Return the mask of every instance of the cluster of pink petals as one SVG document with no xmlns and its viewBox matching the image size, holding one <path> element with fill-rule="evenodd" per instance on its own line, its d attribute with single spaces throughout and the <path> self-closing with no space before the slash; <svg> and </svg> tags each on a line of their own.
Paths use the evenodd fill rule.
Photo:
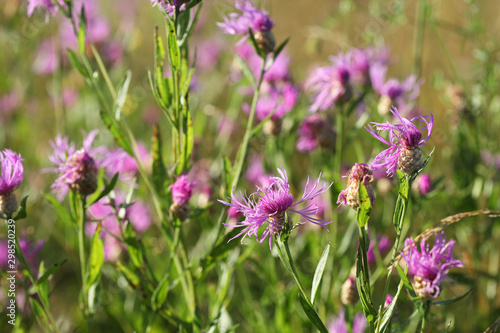
<svg viewBox="0 0 500 333">
<path fill-rule="evenodd" d="M 0 163 L 1 167 L 0 182 L 0 195 L 4 195 L 10 193 L 19 187 L 23 179 L 24 175 L 24 169 L 21 156 L 15 153 L 9 149 L 4 149 L 0 154 Z"/>
<path fill-rule="evenodd" d="M 248 0 L 236 0 L 235 7 L 242 13 L 230 13 L 228 18 L 223 16 L 224 22 L 216 24 L 221 28 L 222 32 L 230 35 L 243 34 L 247 34 L 250 28 L 255 32 L 265 32 L 269 31 L 274 27 L 274 23 L 270 18 L 265 11 L 262 11 L 254 7 L 252 3 Z"/>
</svg>

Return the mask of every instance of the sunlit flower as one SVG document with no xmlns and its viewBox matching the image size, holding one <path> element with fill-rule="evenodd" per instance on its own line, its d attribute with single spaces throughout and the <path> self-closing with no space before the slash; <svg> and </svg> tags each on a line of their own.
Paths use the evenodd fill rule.
<svg viewBox="0 0 500 333">
<path fill-rule="evenodd" d="M 185 220 L 189 215 L 189 206 L 188 202 L 192 195 L 192 192 L 195 185 L 194 182 L 188 180 L 188 178 L 186 175 L 182 175 L 177 178 L 175 183 L 169 186 L 169 189 L 171 189 L 173 202 L 170 208 L 170 211 L 177 216 L 182 220 Z"/>
<path fill-rule="evenodd" d="M 405 250 L 402 255 L 408 266 L 409 271 L 409 275 L 413 280 L 413 286 L 417 295 L 424 298 L 430 298 L 434 299 L 439 296 L 441 289 L 441 285 L 443 281 L 452 281 L 446 277 L 450 268 L 455 267 L 463 267 L 463 263 L 452 256 L 452 253 L 455 242 L 451 240 L 447 242 L 443 232 L 436 236 L 434 245 L 431 250 L 428 244 L 426 245 L 424 239 L 420 244 L 420 251 L 417 247 L 412 237 L 405 240 Z"/>
<path fill-rule="evenodd" d="M 360 204 L 358 196 L 359 196 L 359 190 L 360 182 L 364 184 L 368 193 L 370 200 L 373 206 L 374 199 L 374 195 L 371 183 L 372 183 L 373 179 L 373 171 L 369 165 L 362 163 L 357 163 L 349 170 L 346 176 L 348 180 L 347 188 L 340 193 L 337 202 L 337 204 L 347 205 L 351 207 L 356 210 Z"/>
<path fill-rule="evenodd" d="M 269 236 L 269 242 L 270 248 L 272 243 L 272 235 L 276 235 L 280 233 L 284 225 L 286 218 L 290 212 L 298 213 L 308 222 L 323 226 L 323 227 L 331 222 L 318 219 L 314 217 L 318 210 L 316 203 L 308 203 L 305 208 L 299 209 L 296 206 L 314 199 L 329 188 L 324 182 L 320 187 L 320 177 L 310 188 L 308 179 L 306 184 L 304 193 L 300 201 L 294 202 L 294 197 L 290 192 L 290 187 L 286 171 L 283 169 L 278 169 L 279 177 L 271 177 L 269 186 L 264 188 L 257 186 L 257 191 L 249 196 L 243 195 L 241 200 L 236 197 L 233 192 L 231 195 L 231 203 L 220 200 L 218 201 L 224 204 L 235 208 L 245 216 L 245 220 L 235 225 L 226 225 L 229 227 L 244 228 L 239 234 L 232 238 L 233 239 L 243 235 L 242 240 L 246 237 L 255 237 L 256 240 L 261 243 Z M 259 229 L 264 226 L 265 229 L 259 238 Z"/>
<path fill-rule="evenodd" d="M 401 116 L 398 110 L 394 107 L 391 112 L 400 120 L 400 124 L 395 125 L 388 123 L 371 123 L 372 125 L 365 128 L 378 140 L 390 146 L 391 147 L 383 151 L 376 156 L 371 166 L 375 170 L 381 168 L 386 168 L 388 176 L 392 176 L 398 168 L 407 174 L 411 175 L 422 167 L 423 164 L 422 153 L 419 147 L 424 145 L 429 139 L 432 132 L 434 119 L 432 113 L 428 116 L 418 116 L 409 120 Z M 377 131 L 389 131 L 389 141 L 383 138 Z M 412 122 L 419 121 L 425 125 L 420 129 Z M 422 139 L 423 135 L 421 130 L 426 129 L 427 133 L 426 139 Z"/>
</svg>

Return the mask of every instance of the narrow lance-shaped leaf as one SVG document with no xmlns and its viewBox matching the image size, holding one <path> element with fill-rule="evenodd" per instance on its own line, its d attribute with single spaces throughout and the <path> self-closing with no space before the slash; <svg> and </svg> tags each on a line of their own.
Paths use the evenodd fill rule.
<svg viewBox="0 0 500 333">
<path fill-rule="evenodd" d="M 162 195 L 165 194 L 165 183 L 167 179 L 167 172 L 163 161 L 163 157 L 162 152 L 163 152 L 162 143 L 162 139 L 158 123 L 153 126 L 152 146 L 151 151 L 152 149 L 152 178 L 153 184 L 157 192 Z"/>
<path fill-rule="evenodd" d="M 88 78 L 89 76 L 89 74 L 87 70 L 83 64 L 81 62 L 73 51 L 68 49 L 67 51 L 69 60 L 75 70 L 76 69 L 84 78 Z"/>
<path fill-rule="evenodd" d="M 99 223 L 95 232 L 92 239 L 91 246 L 89 261 L 88 273 L 87 286 L 91 286 L 100 279 L 101 270 L 104 263 L 104 252 L 103 243 L 100 237 L 101 224 Z"/>
<path fill-rule="evenodd" d="M 126 138 L 125 135 L 122 130 L 114 120 L 106 113 L 102 111 L 99 113 L 104 124 L 108 129 L 114 138 L 118 145 L 126 151 L 129 155 L 133 156 L 133 152 L 130 144 Z"/>
<path fill-rule="evenodd" d="M 50 330 L 51 331 L 55 330 L 47 315 L 45 311 L 38 301 L 32 297 L 29 297 L 29 301 L 31 309 L 37 321 L 41 328 Z"/>
<path fill-rule="evenodd" d="M 54 274 L 61 268 L 63 264 L 67 262 L 67 259 L 59 259 L 46 270 L 45 270 L 43 274 L 39 275 L 39 277 L 37 283 L 38 284 L 44 283 L 44 282 L 49 280 L 50 276 Z"/>
<path fill-rule="evenodd" d="M 162 305 L 165 301 L 167 297 L 169 289 L 169 276 L 168 272 L 167 272 L 158 285 L 154 291 L 151 300 L 151 304 L 153 311 L 155 311 L 162 306 Z"/>
<path fill-rule="evenodd" d="M 326 264 L 329 255 L 330 245 L 330 241 L 325 248 L 317 265 L 313 279 L 311 294 L 311 303 L 314 304 L 315 300 L 315 296 L 324 272 Z"/>
<path fill-rule="evenodd" d="M 299 296 L 299 300 L 302 307 L 304 311 L 310 320 L 318 330 L 322 333 L 328 333 L 327 329 L 315 310 L 311 306 L 304 298 L 300 293 Z"/>
<path fill-rule="evenodd" d="M 130 83 L 131 79 L 132 73 L 129 69 L 125 76 L 120 83 L 118 87 L 116 100 L 115 103 L 115 118 L 116 120 L 120 120 L 121 116 L 121 112 L 126 101 Z"/>
<path fill-rule="evenodd" d="M 124 239 L 130 258 L 132 262 L 137 268 L 141 268 L 143 265 L 143 254 L 142 249 L 138 240 L 135 232 L 130 222 L 128 220 L 125 222 L 124 235 Z"/>
<path fill-rule="evenodd" d="M 401 292 L 403 284 L 403 283 L 402 279 L 399 284 L 398 289 L 391 303 L 387 309 L 383 313 L 380 331 L 382 333 L 386 332 L 386 330 L 390 327 L 391 319 L 395 310 L 396 304 Z"/>
<path fill-rule="evenodd" d="M 367 224 L 369 220 L 371 212 L 372 205 L 371 204 L 371 200 L 365 185 L 361 182 L 359 184 L 358 199 L 360 204 L 358 210 L 357 219 L 358 217 L 358 224 L 359 228 L 364 228 Z"/>
<path fill-rule="evenodd" d="M 181 54 L 180 49 L 177 42 L 177 38 L 175 29 L 174 24 L 171 20 L 169 20 L 168 31 L 168 43 L 169 55 L 171 64 L 175 70 L 179 70 L 181 63 Z"/>
<path fill-rule="evenodd" d="M 28 196 L 24 196 L 19 205 L 18 211 L 15 217 L 14 216 L 14 220 L 18 220 L 23 219 L 27 217 L 27 211 L 26 207 Z"/>
<path fill-rule="evenodd" d="M 89 200 L 87 204 L 87 206 L 88 206 L 98 201 L 103 198 L 111 192 L 114 188 L 118 180 L 119 173 L 116 173 L 111 180 L 109 184 L 106 184 L 106 182 L 104 182 L 105 186 L 103 190 L 100 192 L 95 192 L 98 193 L 95 197 L 94 194 Z"/>
</svg>

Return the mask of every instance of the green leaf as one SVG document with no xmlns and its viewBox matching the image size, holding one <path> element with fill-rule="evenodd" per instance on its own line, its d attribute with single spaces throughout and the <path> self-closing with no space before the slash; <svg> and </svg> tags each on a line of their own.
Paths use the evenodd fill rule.
<svg viewBox="0 0 500 333">
<path fill-rule="evenodd" d="M 277 241 L 275 242 L 278 255 L 281 261 L 284 266 L 289 272 L 293 274 L 289 261 L 285 258 L 281 249 L 280 243 L 281 242 Z"/>
<path fill-rule="evenodd" d="M 311 303 L 314 304 L 315 298 L 315 296 L 324 272 L 328 256 L 329 256 L 330 245 L 330 241 L 325 248 L 321 256 L 315 271 L 313 279 L 311 294 Z"/>
<path fill-rule="evenodd" d="M 50 331 L 54 331 L 54 328 L 41 304 L 35 299 L 33 297 L 29 297 L 29 301 L 31 309 L 39 325 L 42 329 Z"/>
<path fill-rule="evenodd" d="M 156 190 L 160 195 L 164 195 L 166 191 L 165 185 L 167 181 L 167 173 L 163 159 L 162 139 L 160 131 L 158 124 L 154 124 L 153 128 L 152 145 L 151 149 L 152 159 L 152 178 L 153 184 Z"/>
<path fill-rule="evenodd" d="M 91 246 L 88 271 L 87 285 L 90 286 L 99 281 L 102 268 L 104 261 L 104 252 L 103 243 L 100 237 L 101 224 L 99 222 L 97 228 L 93 236 Z"/>
<path fill-rule="evenodd" d="M 36 282 L 35 288 L 38 295 L 43 305 L 46 309 L 49 309 L 50 305 L 49 298 L 49 294 L 50 288 L 48 282 L 47 280 L 41 282 Z M 46 270 L 45 269 L 45 264 L 43 260 L 40 262 L 39 269 L 39 273 L 38 271 L 39 280 L 41 275 L 45 274 Z"/>
<path fill-rule="evenodd" d="M 402 226 L 406 209 L 406 206 L 408 202 L 409 193 L 410 185 L 409 179 L 401 170 L 397 170 L 397 174 L 399 179 L 400 185 L 399 194 L 397 199 L 396 206 L 394 214 L 393 221 L 394 226 L 397 233 L 400 233 Z"/>
<path fill-rule="evenodd" d="M 82 25 L 80 25 L 78 30 L 78 34 L 77 38 L 78 40 L 78 44 L 79 50 L 81 54 L 85 53 L 85 46 L 86 34 L 85 27 Z M 82 6 L 82 13 L 84 13 L 84 9 Z"/>
<path fill-rule="evenodd" d="M 183 140 L 185 140 L 186 151 L 185 152 L 186 158 L 185 156 L 187 167 L 185 167 L 189 169 L 189 168 L 191 157 L 194 146 L 194 133 L 193 128 L 192 117 L 191 113 L 189 109 L 187 109 L 186 119 L 185 126 L 185 132 L 186 134 Z"/>
<path fill-rule="evenodd" d="M 161 308 L 162 305 L 165 301 L 167 297 L 169 289 L 169 276 L 168 272 L 167 272 L 159 283 L 155 290 L 154 290 L 151 301 L 151 305 L 154 312 L 155 311 L 159 308 Z"/>
<path fill-rule="evenodd" d="M 455 298 L 449 300 L 434 302 L 430 303 L 433 305 L 442 306 L 454 303 L 464 298 L 469 294 L 470 294 L 473 289 L 472 287 L 470 290 L 469 290 L 464 294 Z"/>
<path fill-rule="evenodd" d="M 139 268 L 143 268 L 143 252 L 134 230 L 129 220 L 125 221 L 124 235 L 123 233 L 125 243 L 131 260 L 135 267 Z"/>
<path fill-rule="evenodd" d="M 264 59 L 266 55 L 261 51 L 255 38 L 255 36 L 251 28 L 248 29 L 250 40 L 251 43 L 254 48 L 255 52 L 262 58 Z"/>
<path fill-rule="evenodd" d="M 92 196 L 87 203 L 87 207 L 96 202 L 97 202 L 103 198 L 111 192 L 114 188 L 117 182 L 120 173 L 116 173 L 111 180 L 109 184 L 103 183 L 105 184 L 105 188 L 100 192 L 95 192 L 100 194 L 96 195 L 98 196 Z"/>
<path fill-rule="evenodd" d="M 88 78 L 89 76 L 89 74 L 86 68 L 85 67 L 78 58 L 76 54 L 71 50 L 67 49 L 68 57 L 74 69 L 76 69 L 84 78 Z"/>
<path fill-rule="evenodd" d="M 358 199 L 360 204 L 357 213 L 357 221 L 359 228 L 364 228 L 367 224 L 369 220 L 372 206 L 370 197 L 367 190 L 365 185 L 361 181 L 359 184 Z"/>
<path fill-rule="evenodd" d="M 356 267 L 357 265 L 356 274 L 356 283 L 358 290 L 360 301 L 362 305 L 365 316 L 369 322 L 374 322 L 377 314 L 372 302 L 369 283 L 365 278 L 363 271 L 363 261 L 362 246 L 359 246 L 357 254 Z M 361 232 L 367 233 L 366 232 L 365 228 L 361 228 Z"/>
<path fill-rule="evenodd" d="M 391 319 L 395 310 L 395 308 L 396 304 L 401 292 L 403 284 L 403 283 L 402 279 L 399 284 L 398 289 L 391 303 L 388 308 L 384 311 L 381 324 L 380 332 L 384 332 L 390 327 Z"/>
<path fill-rule="evenodd" d="M 168 32 L 168 46 L 169 52 L 170 62 L 174 69 L 177 70 L 180 68 L 181 62 L 181 54 L 180 49 L 177 42 L 177 38 L 175 29 L 173 21 L 169 21 Z"/>
<path fill-rule="evenodd" d="M 274 108 L 271 113 L 270 113 L 262 120 L 259 123 L 253 130 L 251 135 L 252 137 L 257 135 L 260 133 L 264 126 L 266 122 L 270 120 L 275 113 L 277 109 L 281 103 L 283 98 L 283 96 L 280 96 Z"/>
<path fill-rule="evenodd" d="M 59 270 L 63 264 L 67 262 L 67 259 L 60 259 L 53 264 L 46 270 L 41 275 L 41 270 L 39 270 L 39 277 L 37 283 L 37 285 L 44 283 L 44 282 L 49 280 L 49 278 Z"/>
<path fill-rule="evenodd" d="M 95 314 L 97 309 L 98 295 L 98 291 L 99 281 L 96 281 L 96 282 L 89 286 L 88 289 L 88 293 L 87 295 L 89 312 L 92 314 Z"/>
<path fill-rule="evenodd" d="M 26 203 L 27 203 L 28 196 L 24 196 L 19 205 L 18 211 L 16 215 L 16 216 L 12 219 L 17 220 L 23 219 L 27 217 Z"/>
<path fill-rule="evenodd" d="M 287 44 L 289 42 L 290 38 L 289 36 L 288 38 L 277 47 L 274 52 L 273 59 L 273 63 L 279 55 Z"/>
<path fill-rule="evenodd" d="M 61 219 L 64 223 L 70 222 L 71 223 L 76 223 L 69 212 L 68 211 L 57 199 L 52 196 L 48 194 L 44 194 L 45 198 L 50 202 L 58 214 Z"/>
<path fill-rule="evenodd" d="M 131 79 L 132 73 L 129 69 L 125 76 L 122 80 L 118 86 L 117 92 L 117 96 L 115 102 L 115 118 L 116 120 L 120 120 L 121 116 L 121 112 L 124 105 L 126 101 L 130 83 Z"/>
<path fill-rule="evenodd" d="M 133 289 L 138 289 L 140 284 L 140 279 L 138 275 L 137 275 L 125 266 L 122 262 L 118 261 L 116 265 L 118 271 L 122 273 Z"/>
<path fill-rule="evenodd" d="M 245 77 L 255 89 L 256 85 L 256 80 L 253 73 L 246 63 L 239 55 L 235 55 L 236 57 L 236 59 L 240 67 L 242 72 Z"/>
<path fill-rule="evenodd" d="M 114 120 L 106 113 L 102 111 L 99 113 L 104 124 L 108 129 L 114 138 L 118 145 L 126 151 L 129 155 L 134 156 L 132 149 L 130 144 L 126 138 L 122 130 Z"/>
<path fill-rule="evenodd" d="M 318 330 L 322 333 L 328 333 L 328 331 L 321 319 L 319 317 L 317 313 L 308 302 L 304 298 L 300 293 L 299 296 L 299 300 L 302 307 L 304 311 L 310 320 Z"/>
</svg>

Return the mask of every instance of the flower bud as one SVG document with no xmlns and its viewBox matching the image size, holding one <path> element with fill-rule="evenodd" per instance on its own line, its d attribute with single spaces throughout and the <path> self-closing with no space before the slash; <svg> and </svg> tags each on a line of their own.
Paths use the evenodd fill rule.
<svg viewBox="0 0 500 333">
<path fill-rule="evenodd" d="M 356 210 L 359 208 L 359 197 L 358 199 L 360 182 L 364 184 L 370 198 L 372 205 L 374 201 L 374 194 L 373 189 L 371 184 L 373 180 L 373 170 L 367 164 L 361 163 L 357 163 L 351 168 L 347 174 L 348 182 L 346 190 L 342 190 L 337 201 L 338 204 L 348 205 L 349 206 Z"/>
<path fill-rule="evenodd" d="M 275 47 L 275 39 L 273 34 L 270 30 L 268 31 L 256 31 L 254 35 L 255 40 L 260 51 L 261 51 L 265 54 L 267 54 L 273 52 Z"/>
<path fill-rule="evenodd" d="M 340 295 L 340 299 L 343 305 L 350 306 L 356 304 L 356 303 L 359 299 L 359 297 L 355 280 L 353 276 L 349 276 L 342 286 Z"/>
<path fill-rule="evenodd" d="M 171 189 L 173 202 L 170 208 L 170 212 L 171 212 L 175 215 L 182 221 L 188 218 L 190 212 L 189 205 L 189 201 L 192 195 L 192 190 L 195 183 L 189 182 L 186 175 L 180 175 L 175 183 L 169 186 L 169 189 Z"/>
</svg>

